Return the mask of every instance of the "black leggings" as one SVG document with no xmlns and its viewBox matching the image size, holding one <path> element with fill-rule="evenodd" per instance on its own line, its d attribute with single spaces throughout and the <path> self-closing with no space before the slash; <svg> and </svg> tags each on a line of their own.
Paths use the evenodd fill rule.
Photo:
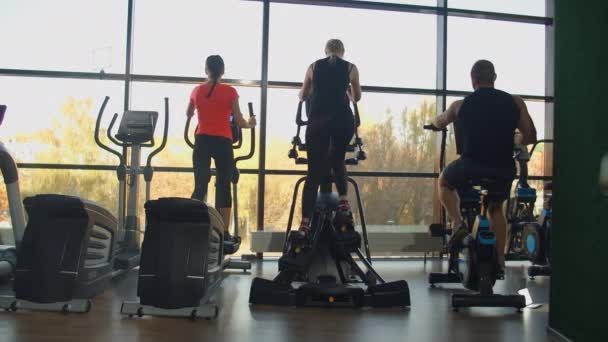
<svg viewBox="0 0 608 342">
<path fill-rule="evenodd" d="M 216 177 L 215 208 L 228 208 L 232 207 L 231 189 L 230 187 L 234 164 L 233 155 L 232 142 L 229 138 L 206 135 L 196 135 L 195 140 L 195 145 L 193 153 L 193 163 L 195 184 L 195 188 L 191 198 L 203 201 L 208 193 L 208 186 L 211 176 L 210 166 L 212 157 L 214 159 L 216 167 Z"/>
<path fill-rule="evenodd" d="M 320 185 L 323 185 L 323 190 L 327 189 L 327 184 L 331 184 L 333 170 L 333 178 L 340 196 L 347 195 L 347 175 L 345 163 L 346 148 L 352 139 L 354 132 L 354 120 L 352 113 L 349 115 L 343 115 L 325 119 L 310 119 L 306 132 L 306 140 L 308 164 L 307 174 L 302 197 L 302 218 L 311 218 L 313 213 L 317 193 Z"/>
</svg>

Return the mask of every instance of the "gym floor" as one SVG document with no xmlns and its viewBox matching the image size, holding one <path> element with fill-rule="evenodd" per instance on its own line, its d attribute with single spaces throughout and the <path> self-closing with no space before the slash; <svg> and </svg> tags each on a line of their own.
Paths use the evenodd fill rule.
<svg viewBox="0 0 608 342">
<path fill-rule="evenodd" d="M 527 288 L 533 303 L 542 305 L 532 305 L 520 314 L 510 308 L 487 308 L 465 309 L 453 313 L 450 304 L 450 294 L 462 290 L 457 284 L 435 289 L 429 288 L 427 281 L 428 273 L 442 268 L 440 261 L 429 261 L 425 266 L 421 260 L 402 261 L 376 261 L 374 266 L 386 280 L 406 279 L 410 287 L 412 306 L 408 309 L 394 309 L 372 310 L 260 307 L 251 307 L 248 303 L 249 287 L 253 276 L 272 278 L 278 269 L 275 261 L 255 262 L 251 276 L 236 272 L 225 279 L 216 296 L 221 308 L 219 318 L 211 321 L 204 320 L 193 322 L 187 319 L 144 317 L 130 319 L 119 314 L 121 301 L 136 299 L 136 271 L 114 281 L 112 288 L 95 298 L 92 310 L 87 314 L 69 314 L 26 312 L 0 313 L 0 341 L 59 341 L 63 342 L 82 341 L 167 341 L 171 339 L 182 341 L 262 341 L 266 342 L 325 341 L 414 341 L 418 342 L 451 341 L 515 341 L 528 342 L 553 341 L 547 336 L 549 279 L 540 277 L 531 282 L 526 276 L 527 263 L 509 263 L 507 271 L 507 280 L 498 282 L 494 289 L 498 293 L 514 293 L 523 288 Z M 10 284 L 0 285 L 0 294 L 10 294 Z"/>
</svg>

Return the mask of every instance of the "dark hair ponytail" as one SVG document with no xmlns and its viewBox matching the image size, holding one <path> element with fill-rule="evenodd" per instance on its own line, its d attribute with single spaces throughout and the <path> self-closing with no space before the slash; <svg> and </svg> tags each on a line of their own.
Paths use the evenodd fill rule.
<svg viewBox="0 0 608 342">
<path fill-rule="evenodd" d="M 219 78 L 223 75 L 225 67 L 224 62 L 221 56 L 217 55 L 209 55 L 206 60 L 206 69 L 210 78 L 212 82 L 212 86 L 207 96 L 208 99 L 212 95 Z"/>
</svg>

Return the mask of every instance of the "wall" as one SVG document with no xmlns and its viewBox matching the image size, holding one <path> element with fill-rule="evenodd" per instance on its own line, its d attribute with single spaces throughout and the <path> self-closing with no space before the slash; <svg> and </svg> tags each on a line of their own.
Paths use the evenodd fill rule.
<svg viewBox="0 0 608 342">
<path fill-rule="evenodd" d="M 601 155 L 608 152 L 608 119 L 606 83 L 608 79 L 608 59 L 606 34 L 608 30 L 608 2 L 596 0 L 589 1 L 556 0 L 555 27 L 555 140 L 554 221 L 550 327 L 574 341 L 608 341 L 606 324 L 608 297 L 608 287 L 605 281 L 608 262 L 608 200 L 601 195 L 598 186 L 598 173 Z"/>
</svg>

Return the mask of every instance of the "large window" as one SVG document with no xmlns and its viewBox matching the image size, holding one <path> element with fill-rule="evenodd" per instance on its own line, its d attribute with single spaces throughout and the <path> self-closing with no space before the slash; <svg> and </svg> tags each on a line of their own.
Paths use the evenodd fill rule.
<svg viewBox="0 0 608 342">
<path fill-rule="evenodd" d="M 71 164 L 118 164 L 117 158 L 99 148 L 94 142 L 94 130 L 97 114 L 105 96 L 111 96 L 102 123 L 102 136 L 105 140 L 105 132 L 113 113 L 122 113 L 123 103 L 123 83 L 116 81 L 79 80 L 67 79 L 30 78 L 0 76 L 0 88 L 1 100 L 7 107 L 6 117 L 2 125 L 2 138 L 17 162 Z"/>
<path fill-rule="evenodd" d="M 88 200 L 96 202 L 114 214 L 117 214 L 118 202 L 118 182 L 115 172 L 109 171 L 56 170 L 30 169 L 19 169 L 19 179 L 22 199 L 39 194 L 61 194 L 65 195 L 78 196 Z M 12 231 L 8 230 L 11 225 L 6 190 L 3 185 L 0 189 L 0 241 L 6 244 L 13 244 L 13 238 Z"/>
<path fill-rule="evenodd" d="M 168 144 L 156 158 L 151 198 L 172 196 L 189 197 L 193 189 L 192 151 L 184 141 L 185 115 L 192 88 L 205 77 L 205 57 L 219 53 L 225 61 L 225 78 L 239 91 L 242 112 L 247 113 L 247 102 L 252 102 L 257 119 L 255 157 L 238 165 L 244 171 L 239 184 L 239 226 L 244 243 L 242 252 L 248 253 L 253 230 L 284 231 L 294 184 L 307 169 L 287 157 L 296 128 L 295 119 L 299 88 L 308 65 L 323 57 L 326 40 L 337 37 L 345 43 L 345 58 L 358 66 L 364 93 L 358 106 L 362 121 L 359 130 L 368 159 L 348 169 L 359 184 L 369 232 L 422 233 L 439 215 L 435 187 L 439 155 L 439 134 L 421 129 L 437 115 L 438 104 L 454 102 L 472 91 L 469 70 L 476 60 L 489 59 L 497 66 L 497 88 L 523 96 L 541 138 L 552 138 L 552 87 L 545 84 L 551 77 L 552 53 L 552 21 L 546 19 L 546 0 L 448 0 L 447 13 L 437 0 L 295 1 L 104 0 L 78 1 L 4 0 L 0 14 L 0 103 L 9 106 L 1 131 L 2 140 L 20 164 L 24 195 L 46 192 L 73 194 L 96 200 L 115 210 L 116 202 L 115 173 L 105 170 L 118 162 L 115 157 L 97 147 L 93 138 L 95 118 L 105 95 L 111 97 L 101 126 L 103 139 L 112 114 L 130 110 L 155 110 L 161 115 L 155 134 L 159 143 L 163 128 L 164 96 L 170 99 Z M 550 175 L 552 147 L 539 145 L 530 164 L 531 176 Z M 453 130 L 449 130 L 447 161 L 456 158 Z M 237 156 L 248 152 L 250 132 L 244 131 L 244 143 Z M 294 227 L 300 221 L 300 197 L 296 200 Z M 214 180 L 210 183 L 208 201 L 214 203 Z M 7 213 L 0 211 L 0 227 L 8 220 Z M 4 195 L 0 193 L 0 208 L 5 208 Z M 191 124 L 190 136 L 198 122 L 196 117 Z M 534 185 L 540 190 L 542 183 L 535 181 Z"/>
<path fill-rule="evenodd" d="M 432 120 L 436 113 L 435 98 L 430 96 L 407 95 L 365 92 L 358 104 L 362 124 L 358 132 L 364 143 L 364 148 L 367 153 L 367 159 L 354 169 L 370 171 L 400 171 L 433 172 L 433 161 L 434 141 L 425 134 L 422 128 L 423 124 Z M 267 167 L 273 169 L 295 168 L 305 170 L 305 166 L 295 166 L 293 160 L 287 159 L 287 152 L 291 147 L 291 141 L 296 132 L 295 118 L 298 101 L 297 90 L 293 89 L 271 89 L 269 93 L 267 134 L 268 138 L 267 151 Z M 305 140 L 305 127 L 300 134 L 300 139 Z"/>
<path fill-rule="evenodd" d="M 233 199 L 233 203 L 238 202 L 238 226 L 239 234 L 242 239 L 242 244 L 239 253 L 250 253 L 250 249 L 251 233 L 257 231 L 257 175 L 244 174 L 239 177 L 237 200 Z M 192 173 L 188 172 L 156 172 L 151 183 L 151 199 L 155 199 L 165 197 L 176 197 L 189 198 L 194 188 L 194 178 Z M 208 203 L 213 206 L 215 202 L 215 181 L 213 178 L 209 184 L 207 199 Z M 143 207 L 138 211 L 143 223 L 144 221 L 145 213 Z M 142 177 L 142 184 L 140 196 L 142 203 L 145 195 Z"/>
<path fill-rule="evenodd" d="M 210 54 L 218 54 L 223 57 L 226 65 L 226 78 L 251 80 L 260 78 L 261 69 L 262 5 L 258 2 L 232 0 L 208 1 L 176 0 L 178 1 L 136 1 L 135 14 L 135 29 L 134 72 L 142 74 L 204 77 L 205 59 Z"/>
<path fill-rule="evenodd" d="M 454 90 L 471 90 L 470 71 L 474 61 L 481 59 L 487 59 L 493 62 L 498 76 L 496 86 L 501 89 L 518 94 L 545 95 L 545 29 L 542 25 L 513 23 L 487 20 L 453 17 L 449 17 L 448 22 L 448 43 L 447 76 L 448 88 Z"/>
<path fill-rule="evenodd" d="M 449 0 L 448 3 L 449 7 L 454 8 L 473 10 L 479 11 L 498 12 L 524 15 L 539 16 L 545 16 L 545 6 L 546 0 L 507 0 L 509 1 L 501 0 Z"/>
<path fill-rule="evenodd" d="M 401 87 L 433 88 L 435 84 L 436 66 L 436 16 L 419 14 L 375 11 L 329 7 L 277 4 L 271 4 L 269 48 L 269 79 L 275 81 L 289 81 L 302 82 L 307 67 L 316 60 L 324 57 L 324 45 L 329 38 L 340 38 L 345 44 L 345 58 L 358 66 L 362 83 L 367 85 Z"/>
<path fill-rule="evenodd" d="M 164 97 L 169 98 L 169 113 L 170 111 L 168 142 L 164 150 L 156 156 L 154 164 L 158 166 L 192 167 L 192 153 L 191 149 L 184 140 L 184 131 L 187 119 L 186 112 L 192 90 L 197 85 L 191 84 L 137 82 L 132 85 L 133 92 L 131 108 L 135 110 L 153 110 L 158 112 L 160 117 L 164 118 Z M 241 110 L 246 117 L 248 116 L 247 102 L 252 102 L 254 106 L 254 114 L 259 112 L 260 89 L 253 87 L 237 87 Z M 239 151 L 235 151 L 235 156 L 246 154 L 249 150 L 250 132 L 245 130 L 243 136 L 243 146 Z M 258 152 L 252 159 L 238 164 L 242 168 L 257 168 Z M 196 117 L 192 117 L 189 134 L 193 142 L 195 128 L 198 122 Z M 160 141 L 164 124 L 160 118 L 156 131 L 157 141 Z"/>
<path fill-rule="evenodd" d="M 356 177 L 352 177 L 358 184 L 366 222 L 369 232 L 415 232 L 419 226 L 426 226 L 433 221 L 433 205 L 434 181 L 430 179 L 391 177 Z M 289 211 L 295 186 L 300 176 L 273 176 L 267 176 L 265 212 L 265 230 L 278 231 L 284 231 L 288 225 Z M 355 223 L 359 228 L 362 222 L 358 212 L 355 189 L 349 183 L 349 199 L 355 215 Z M 301 184 L 296 202 L 292 229 L 297 229 L 301 219 L 301 196 L 304 184 Z"/>
<path fill-rule="evenodd" d="M 2 0 L 0 15 L 0 41 L 2 45 L 0 56 L 0 68 L 27 69 L 45 69 L 52 70 L 108 72 L 121 73 L 125 70 L 125 45 L 127 10 L 127 2 L 119 0 L 93 0 L 89 1 L 73 0 L 56 0 L 52 1 L 38 0 Z"/>
</svg>

